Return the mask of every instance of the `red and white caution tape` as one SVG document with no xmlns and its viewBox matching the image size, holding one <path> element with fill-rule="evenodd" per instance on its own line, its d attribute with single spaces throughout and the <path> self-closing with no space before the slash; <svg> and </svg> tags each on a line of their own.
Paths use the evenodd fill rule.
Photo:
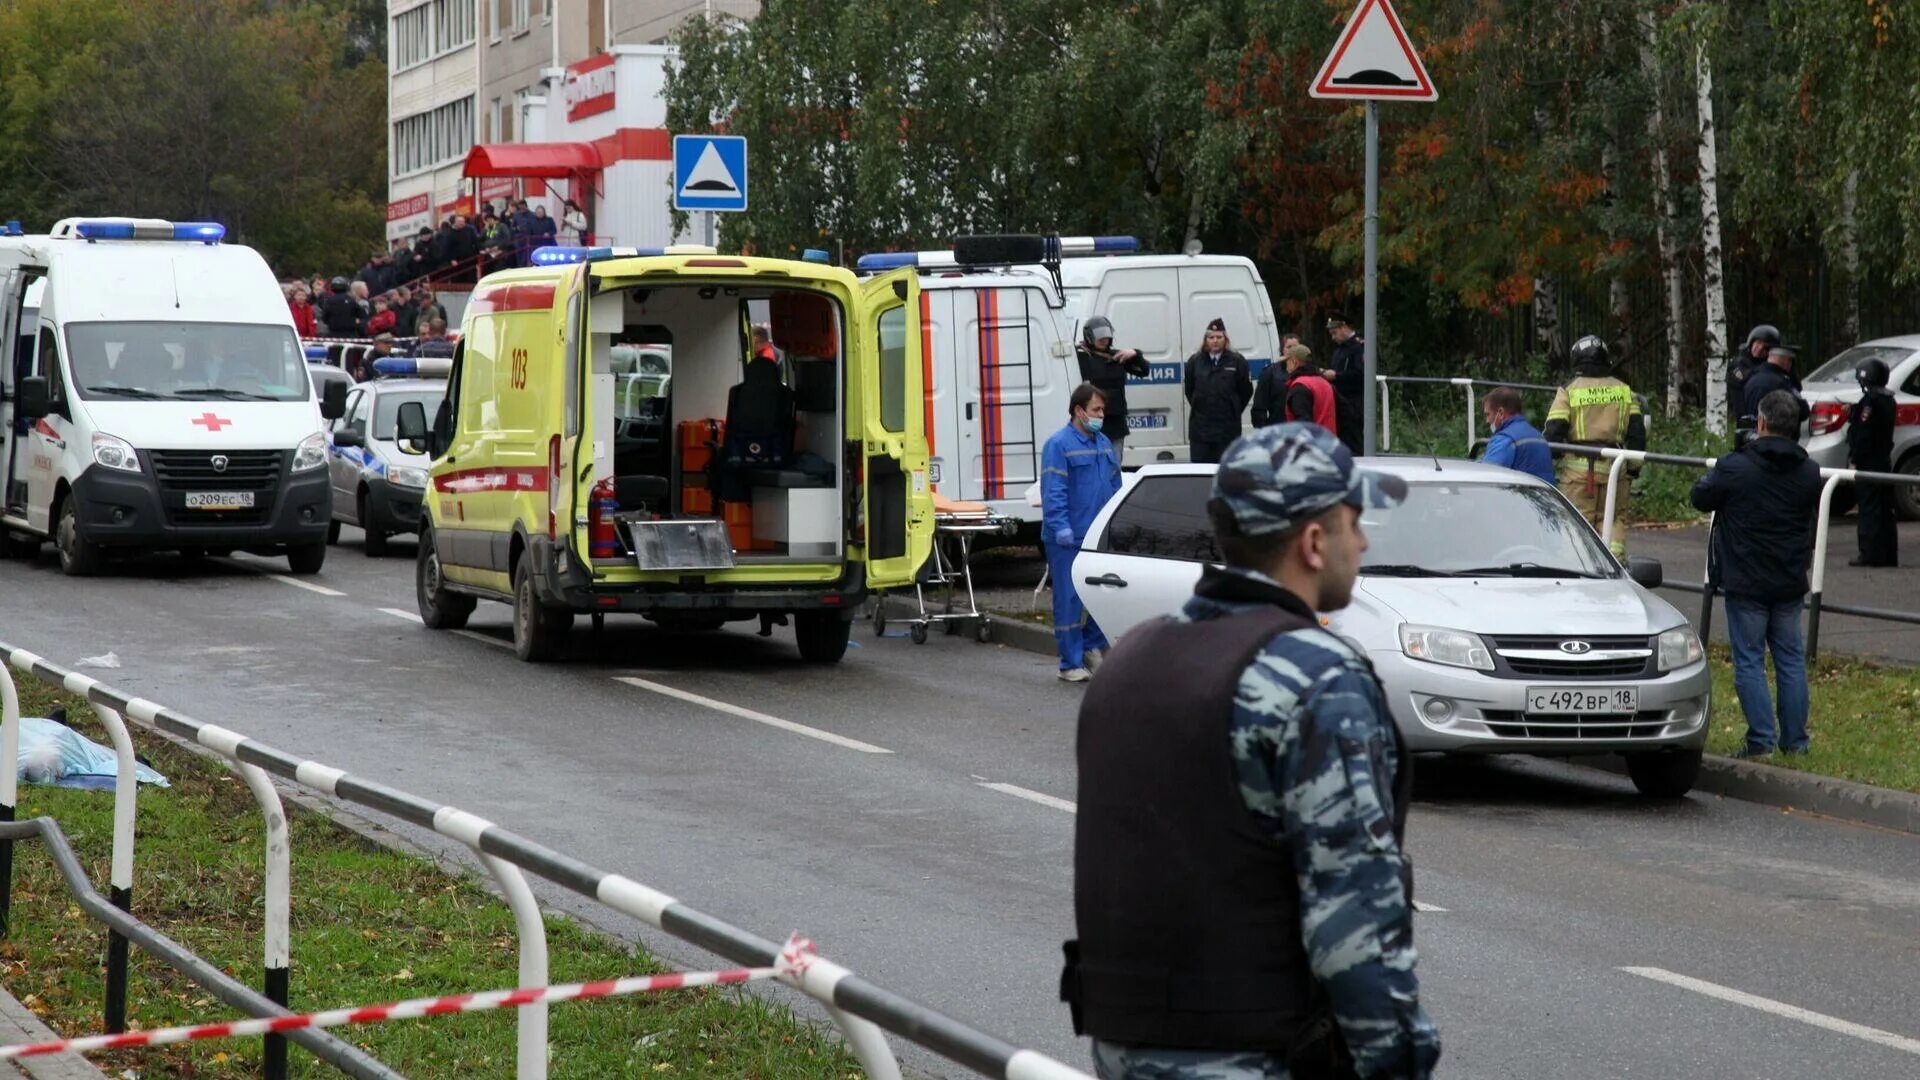
<svg viewBox="0 0 1920 1080">
<path fill-rule="evenodd" d="M 636 977 L 544 987 L 468 993 L 278 1017 L 159 1029 L 145 1032 L 93 1036 L 49 1042 L 0 1046 L 0 1060 L 67 1052 L 88 1053 L 104 1050 L 158 1046 L 191 1041 L 260 1036 L 310 1028 L 327 1028 L 468 1013 L 545 1003 L 596 999 L 687 988 L 736 984 L 779 977 L 797 978 L 804 973 L 815 952 L 812 942 L 795 934 L 782 949 L 776 966 Z"/>
</svg>

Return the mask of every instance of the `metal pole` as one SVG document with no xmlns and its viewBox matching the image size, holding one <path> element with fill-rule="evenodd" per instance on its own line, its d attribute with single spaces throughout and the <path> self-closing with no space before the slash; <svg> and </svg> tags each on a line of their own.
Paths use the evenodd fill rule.
<svg viewBox="0 0 1920 1080">
<path fill-rule="evenodd" d="M 519 943 L 519 979 L 521 987 L 543 987 L 548 985 L 548 954 L 544 923 L 535 898 L 520 868 L 493 855 L 482 853 L 475 843 L 474 850 L 496 880 L 514 915 Z M 548 1075 L 548 1006 L 543 1002 L 521 1007 L 519 1011 L 515 1080 L 545 1080 Z"/>
<path fill-rule="evenodd" d="M 110 903 L 124 911 L 130 911 L 136 817 L 137 765 L 134 750 L 123 719 L 117 711 L 95 704 L 94 712 L 108 732 L 116 753 L 116 774 L 113 830 L 110 871 Z M 130 943 L 124 934 L 110 927 L 106 968 L 105 1026 L 108 1034 L 125 1031 L 129 953 Z M 68 679 L 68 690 L 84 696 L 92 680 L 75 684 L 82 676 Z"/>
<path fill-rule="evenodd" d="M 706 225 L 705 231 L 706 237 L 705 242 L 706 246 L 717 249 L 717 211 L 707 211 L 705 215 Z"/>
<path fill-rule="evenodd" d="M 1365 104 L 1365 225 L 1363 344 L 1364 370 L 1363 401 L 1363 455 L 1376 453 L 1377 356 L 1377 276 L 1379 138 L 1376 103 L 1369 99 Z"/>
<path fill-rule="evenodd" d="M 1378 385 L 1380 394 L 1381 428 L 1380 448 L 1383 452 L 1391 450 L 1390 383 L 1383 377 L 1377 377 L 1375 381 Z"/>
<path fill-rule="evenodd" d="M 1466 454 L 1470 457 L 1477 435 L 1475 417 L 1475 397 L 1473 381 L 1469 379 L 1455 379 L 1456 384 L 1463 387 L 1466 397 L 1466 432 L 1467 436 L 1466 447 Z"/>
<path fill-rule="evenodd" d="M 290 835 L 282 801 L 264 768 L 235 761 L 231 765 L 247 784 L 261 810 L 266 830 L 263 969 L 265 997 L 279 1005 L 289 1005 L 290 929 Z M 288 1073 L 287 1040 L 283 1035 L 267 1035 L 264 1040 L 264 1080 L 284 1080 Z"/>
<path fill-rule="evenodd" d="M 1854 474 L 1852 470 L 1830 470 L 1822 489 L 1816 521 L 1816 532 L 1807 620 L 1807 661 L 1809 665 L 1817 659 L 1821 608 L 1829 534 L 1831 502 L 1836 487 L 1844 479 L 1851 480 Z"/>
<path fill-rule="evenodd" d="M 1615 521 L 1619 480 L 1624 465 L 1628 459 L 1626 452 L 1610 451 L 1603 451 L 1603 455 L 1612 456 L 1613 460 L 1608 472 L 1608 488 L 1604 504 L 1602 528 L 1602 540 L 1612 552 L 1613 542 L 1611 536 Z M 1621 545 L 1621 551 L 1614 554 L 1624 565 L 1624 536 Z"/>
<path fill-rule="evenodd" d="M 12 822 L 15 818 L 18 779 L 17 772 L 20 719 L 17 689 L 11 674 L 0 665 L 0 759 L 6 767 L 0 769 L 0 822 Z M 6 937 L 9 931 L 13 852 L 14 840 L 0 838 L 0 938 Z"/>
</svg>

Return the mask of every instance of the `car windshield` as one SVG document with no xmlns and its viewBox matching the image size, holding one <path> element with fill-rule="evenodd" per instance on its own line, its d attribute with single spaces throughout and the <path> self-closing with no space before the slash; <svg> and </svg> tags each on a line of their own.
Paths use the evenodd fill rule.
<svg viewBox="0 0 1920 1080">
<path fill-rule="evenodd" d="M 266 324 L 225 324 L 190 322 L 86 322 L 67 326 L 67 350 L 72 382 L 81 397 L 134 400 L 275 401 L 312 400 L 313 392 L 304 356 L 291 327 Z"/>
<path fill-rule="evenodd" d="M 1413 482 L 1403 505 L 1389 510 L 1368 510 L 1361 519 L 1369 545 L 1360 572 L 1380 576 L 1435 576 L 1614 577 L 1620 570 L 1588 527 L 1553 489 L 1541 486 L 1488 483 L 1460 484 Z"/>
<path fill-rule="evenodd" d="M 397 434 L 397 416 L 401 406 L 409 402 L 417 402 L 422 404 L 426 417 L 431 418 L 435 416 L 446 395 L 439 391 L 396 391 L 381 393 L 376 397 L 374 405 L 372 438 L 379 440 L 394 440 Z"/>
<path fill-rule="evenodd" d="M 1854 369 L 1861 363 L 1870 359 L 1878 359 L 1886 363 L 1890 369 L 1895 368 L 1915 351 L 1901 347 L 1870 345 L 1861 345 L 1847 349 L 1805 378 L 1805 383 L 1845 383 L 1850 384 L 1854 382 Z"/>
</svg>

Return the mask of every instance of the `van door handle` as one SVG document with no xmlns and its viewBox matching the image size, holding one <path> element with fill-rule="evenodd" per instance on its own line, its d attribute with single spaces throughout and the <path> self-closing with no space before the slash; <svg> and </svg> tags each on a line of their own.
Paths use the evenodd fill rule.
<svg viewBox="0 0 1920 1080">
<path fill-rule="evenodd" d="M 971 421 L 974 417 L 974 404 L 970 402 L 965 405 L 965 416 L 966 420 Z"/>
<path fill-rule="evenodd" d="M 1084 583 L 1089 585 L 1117 587 L 1122 588 L 1127 587 L 1129 583 L 1124 579 L 1110 572 L 1098 577 L 1088 577 L 1084 579 Z"/>
</svg>

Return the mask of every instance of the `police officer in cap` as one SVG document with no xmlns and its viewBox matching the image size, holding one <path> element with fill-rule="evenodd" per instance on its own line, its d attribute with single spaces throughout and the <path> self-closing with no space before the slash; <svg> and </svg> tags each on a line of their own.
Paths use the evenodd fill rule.
<svg viewBox="0 0 1920 1080">
<path fill-rule="evenodd" d="M 1093 680 L 1078 719 L 1078 804 L 1074 861 L 1077 940 L 1067 943 L 1062 988 L 1078 1033 L 1092 1036 L 1096 1071 L 1107 1080 L 1307 1080 L 1325 1077 L 1429 1078 L 1440 1055 L 1439 1037 L 1420 1003 L 1412 929 L 1412 870 L 1402 850 L 1412 765 L 1368 660 L 1318 619 L 1349 604 L 1366 542 L 1360 515 L 1400 503 L 1405 481 L 1360 469 L 1333 435 L 1313 424 L 1289 423 L 1258 429 L 1230 444 L 1215 476 L 1209 510 L 1223 566 L 1209 565 L 1181 613 L 1133 629 Z"/>
<path fill-rule="evenodd" d="M 1102 431 L 1112 445 L 1116 460 L 1124 462 L 1123 442 L 1128 436 L 1126 389 L 1128 375 L 1145 378 L 1151 373 L 1148 361 L 1137 349 L 1115 349 L 1113 324 L 1104 316 L 1095 316 L 1087 321 L 1076 349 L 1082 381 L 1092 383 L 1101 393 L 1105 401 L 1105 424 Z"/>
<path fill-rule="evenodd" d="M 1627 383 L 1613 375 L 1607 347 L 1596 335 L 1586 335 L 1577 340 L 1570 351 L 1576 377 L 1557 392 L 1548 413 L 1544 434 L 1549 443 L 1572 443 L 1585 446 L 1643 451 L 1647 443 L 1641 406 Z M 1595 457 L 1560 455 L 1559 488 L 1597 531 L 1604 525 L 1611 461 Z M 1628 489 L 1624 486 L 1616 495 L 1613 534 L 1603 538 L 1617 558 L 1623 555 Z M 1638 464 L 1629 464 L 1625 471 L 1631 476 L 1639 473 Z"/>
<path fill-rule="evenodd" d="M 1861 399 L 1849 407 L 1847 436 L 1849 465 L 1858 471 L 1891 472 L 1896 403 L 1888 388 L 1890 373 L 1887 363 L 1872 357 L 1855 367 L 1855 376 L 1864 393 Z M 1898 550 L 1891 490 L 1884 484 L 1861 483 L 1854 485 L 1858 501 L 1858 532 L 1859 554 L 1849 565 L 1891 567 L 1897 565 Z"/>
<path fill-rule="evenodd" d="M 1754 419 L 1747 413 L 1746 380 L 1766 362 L 1769 348 L 1782 344 L 1778 329 L 1771 324 L 1758 324 L 1751 329 L 1741 349 L 1729 358 L 1726 377 L 1727 415 L 1736 425 L 1735 448 L 1739 448 L 1743 440 L 1740 432 L 1751 432 Z"/>
</svg>

